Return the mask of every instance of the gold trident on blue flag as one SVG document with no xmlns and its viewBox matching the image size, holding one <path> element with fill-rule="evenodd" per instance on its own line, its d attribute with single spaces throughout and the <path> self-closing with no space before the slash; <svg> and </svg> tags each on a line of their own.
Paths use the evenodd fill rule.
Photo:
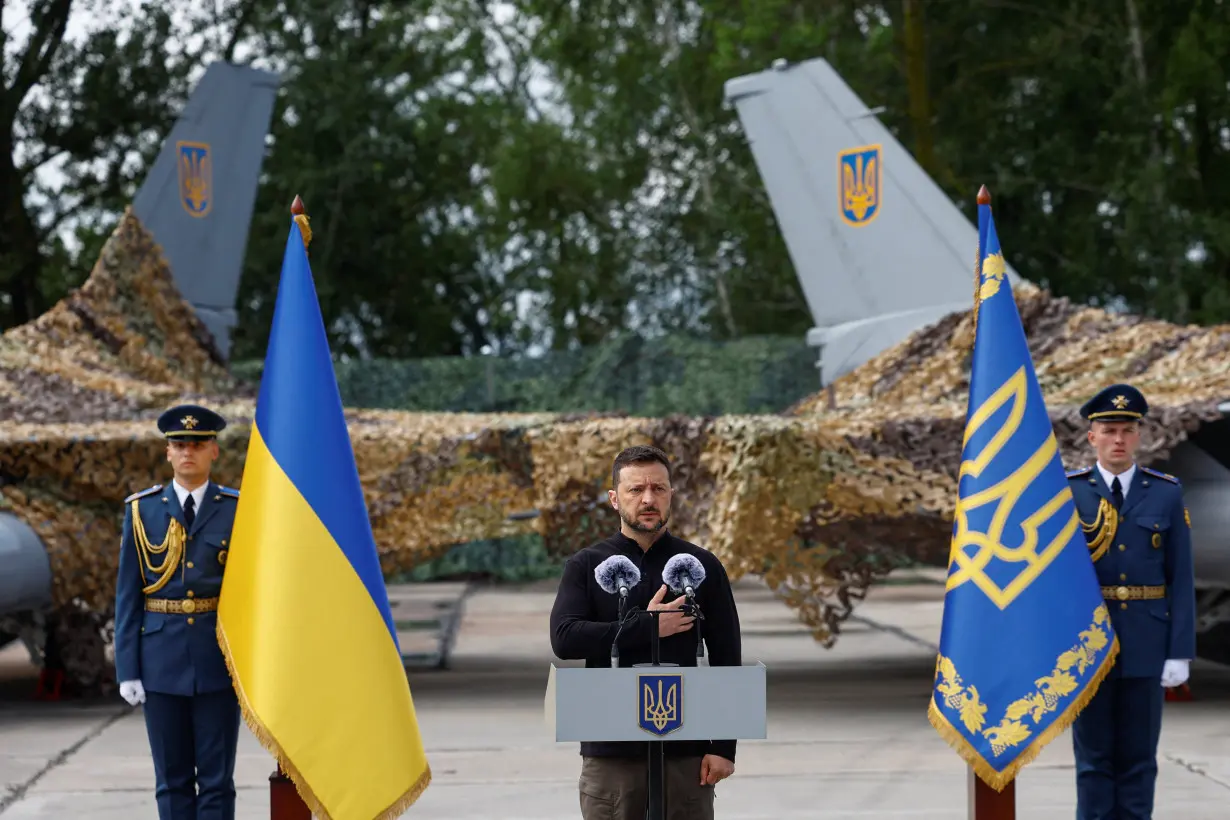
<svg viewBox="0 0 1230 820">
<path fill-rule="evenodd" d="M 1097 580 L 1035 372 L 984 185 L 978 196 L 979 233 L 973 308 L 974 342 L 965 428 L 939 652 L 928 716 L 934 727 L 987 785 L 999 792 L 1051 741 L 1067 728 L 1093 696 L 1117 655 L 1118 643 Z"/>
</svg>

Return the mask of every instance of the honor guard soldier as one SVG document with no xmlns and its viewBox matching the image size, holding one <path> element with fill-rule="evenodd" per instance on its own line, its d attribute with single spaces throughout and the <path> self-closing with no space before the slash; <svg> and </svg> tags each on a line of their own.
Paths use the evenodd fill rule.
<svg viewBox="0 0 1230 820">
<path fill-rule="evenodd" d="M 1146 820 L 1152 817 L 1164 689 L 1185 683 L 1195 651 L 1195 599 L 1190 524 L 1179 481 L 1173 476 L 1135 464 L 1134 456 L 1140 441 L 1140 423 L 1149 410 L 1143 394 L 1128 384 L 1115 384 L 1101 391 L 1081 408 L 1081 415 L 1091 423 L 1087 436 L 1097 456 L 1093 466 L 1067 474 L 1094 565 L 1120 646 L 1118 658 L 1096 694 L 1072 725 L 1076 764 L 1078 820 Z"/>
<path fill-rule="evenodd" d="M 167 441 L 167 457 L 175 474 L 169 486 L 156 485 L 126 498 L 116 596 L 115 661 L 121 696 L 132 705 L 142 704 L 154 764 L 158 813 L 161 820 L 221 820 L 235 817 L 234 769 L 241 712 L 216 636 L 216 613 L 239 492 L 210 481 L 211 468 L 220 451 L 216 438 L 227 422 L 216 413 L 197 405 L 180 405 L 164 412 L 157 422 Z"/>
</svg>

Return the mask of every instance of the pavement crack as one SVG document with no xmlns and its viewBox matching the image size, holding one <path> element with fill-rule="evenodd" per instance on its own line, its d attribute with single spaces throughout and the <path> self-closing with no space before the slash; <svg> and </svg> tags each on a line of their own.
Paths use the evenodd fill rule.
<svg viewBox="0 0 1230 820">
<path fill-rule="evenodd" d="M 1186 759 L 1177 755 L 1169 753 L 1163 753 L 1165 759 L 1199 776 L 1203 777 L 1224 788 L 1230 789 L 1230 783 L 1209 773 L 1208 771 L 1202 764 L 1186 760 Z"/>
<path fill-rule="evenodd" d="M 131 713 L 134 709 L 125 707 L 105 719 L 71 745 L 62 750 L 52 758 L 38 771 L 25 781 L 15 786 L 10 786 L 7 793 L 0 800 L 0 815 L 4 814 L 9 808 L 23 799 L 28 791 L 50 772 L 67 762 L 75 754 L 88 743 L 98 737 L 117 721 Z"/>
<path fill-rule="evenodd" d="M 938 653 L 939 649 L 938 645 L 929 642 L 898 626 L 879 622 L 861 615 L 851 614 L 848 619 L 864 624 L 872 628 L 898 637 L 908 642 Z"/>
</svg>

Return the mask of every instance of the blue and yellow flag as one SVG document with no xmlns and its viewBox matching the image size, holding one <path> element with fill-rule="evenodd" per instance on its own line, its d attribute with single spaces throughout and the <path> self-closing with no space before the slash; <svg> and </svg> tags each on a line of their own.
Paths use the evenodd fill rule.
<svg viewBox="0 0 1230 820">
<path fill-rule="evenodd" d="M 335 820 L 368 820 L 397 817 L 418 799 L 431 779 L 362 491 L 306 251 L 306 217 L 297 216 L 291 224 L 217 616 L 217 632 L 247 724 L 288 775 L 315 816 Z"/>
<path fill-rule="evenodd" d="M 1092 697 L 1118 654 L 1118 642 L 1109 618 L 1036 376 L 984 188 L 979 195 L 979 260 L 974 314 L 976 325 L 965 430 L 936 675 L 928 715 L 932 725 L 990 787 L 1001 791 L 1049 742 L 1064 731 Z"/>
</svg>

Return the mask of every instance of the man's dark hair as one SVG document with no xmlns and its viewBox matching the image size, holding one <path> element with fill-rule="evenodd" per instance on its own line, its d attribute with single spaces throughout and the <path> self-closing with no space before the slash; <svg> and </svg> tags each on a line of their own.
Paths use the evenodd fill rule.
<svg viewBox="0 0 1230 820">
<path fill-rule="evenodd" d="M 668 475 L 668 482 L 671 478 L 671 465 L 666 453 L 656 447 L 645 445 L 639 445 L 626 448 L 615 457 L 612 468 L 612 487 L 617 489 L 619 485 L 620 472 L 624 466 L 635 464 L 645 464 L 655 462 L 662 464 L 666 468 Z"/>
</svg>

